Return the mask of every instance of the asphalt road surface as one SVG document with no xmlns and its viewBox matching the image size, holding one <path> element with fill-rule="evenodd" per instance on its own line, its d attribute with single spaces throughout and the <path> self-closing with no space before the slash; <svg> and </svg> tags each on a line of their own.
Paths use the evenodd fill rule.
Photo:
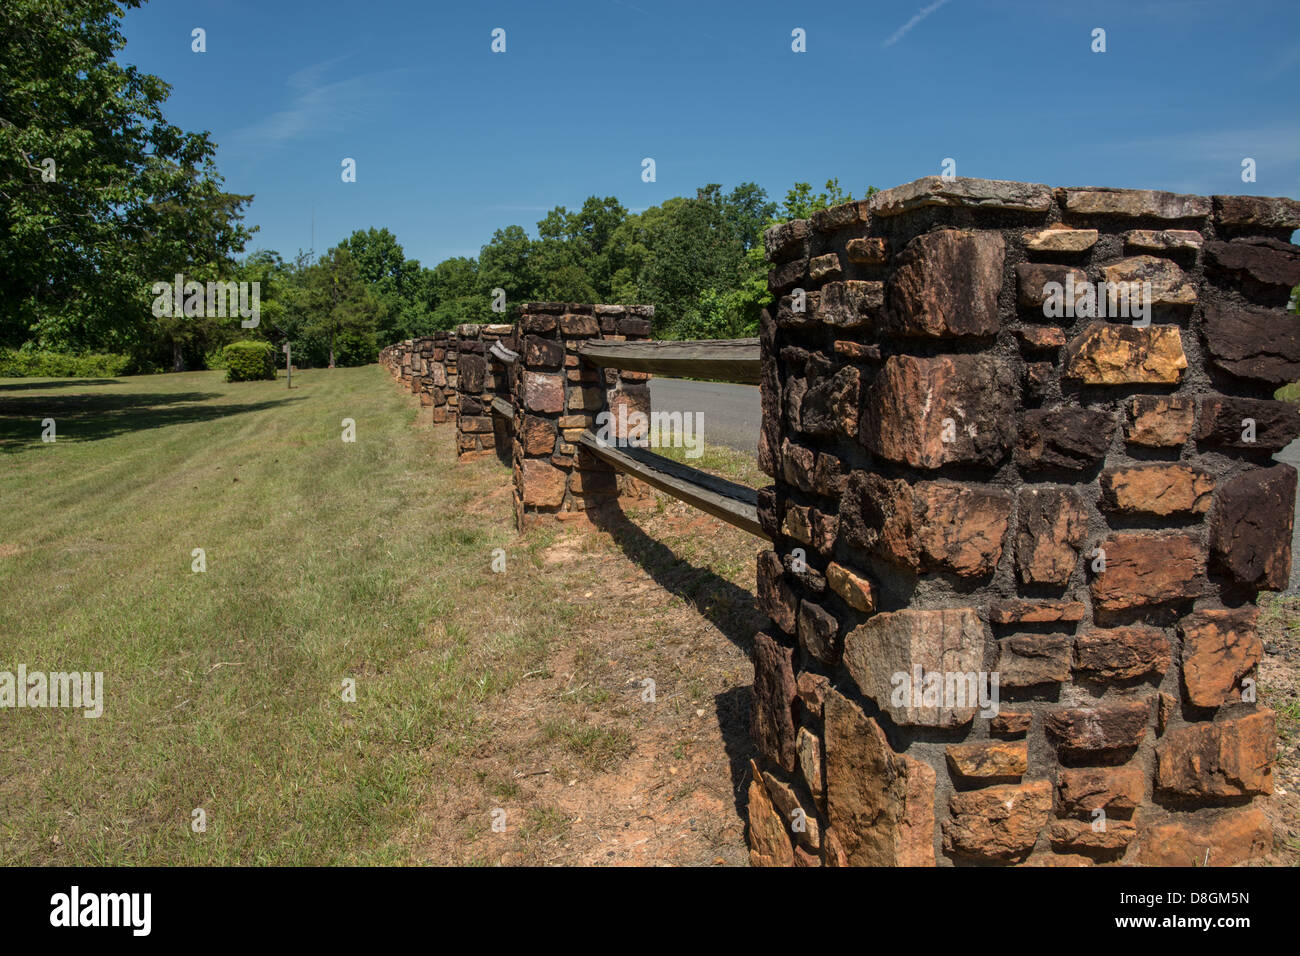
<svg viewBox="0 0 1300 956">
<path fill-rule="evenodd" d="M 696 422 L 702 428 L 705 445 L 716 444 L 752 454 L 756 453 L 761 420 L 759 389 L 755 386 L 692 381 L 652 377 L 650 383 L 652 412 L 695 412 L 703 417 Z"/>
<path fill-rule="evenodd" d="M 652 410 L 702 413 L 705 442 L 719 444 L 741 451 L 755 452 L 761 419 L 759 392 L 756 386 L 711 383 L 652 377 L 650 381 Z M 1292 544 L 1293 556 L 1289 592 L 1300 593 L 1300 494 L 1298 494 Z M 1275 456 L 1276 460 L 1287 463 L 1300 470 L 1300 440 L 1296 440 Z"/>
</svg>

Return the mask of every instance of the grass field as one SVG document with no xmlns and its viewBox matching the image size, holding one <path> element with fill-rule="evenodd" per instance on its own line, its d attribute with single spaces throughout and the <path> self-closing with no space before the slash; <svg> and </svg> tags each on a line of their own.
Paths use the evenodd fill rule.
<svg viewBox="0 0 1300 956">
<path fill-rule="evenodd" d="M 97 720 L 70 709 L 0 709 L 0 864 L 318 864 L 550 862 L 745 862 L 745 849 L 732 801 L 748 751 L 746 641 L 757 625 L 752 599 L 754 546 L 745 535 L 674 504 L 651 501 L 612 534 L 575 533 L 559 525 L 520 536 L 514 532 L 509 473 L 492 457 L 457 463 L 451 425 L 430 426 L 379 366 L 296 373 L 292 390 L 278 382 L 226 384 L 220 371 L 101 380 L 0 379 L 0 671 L 103 671 L 105 711 Z M 642 706 L 639 683 L 648 673 L 660 681 L 662 704 Z M 490 832 L 488 812 L 509 807 L 510 832 Z M 508 574 L 491 573 L 493 548 L 507 550 Z M 356 443 L 342 442 L 344 418 L 355 420 Z M 55 442 L 42 442 L 43 420 L 55 421 Z M 206 571 L 193 571 L 195 548 L 205 550 Z M 344 700 L 344 680 L 355 681 L 355 702 Z M 201 808 L 207 829 L 191 828 Z"/>
<path fill-rule="evenodd" d="M 104 716 L 91 720 L 74 711 L 0 709 L 0 861 L 7 863 L 381 863 L 393 852 L 385 842 L 417 805 L 432 762 L 452 758 L 476 740 L 475 707 L 524 673 L 564 618 L 562 605 L 469 640 L 452 606 L 507 597 L 518 576 L 490 574 L 491 551 L 514 538 L 505 514 L 465 515 L 485 463 L 454 468 L 447 442 L 431 443 L 411 429 L 416 412 L 377 367 L 299 372 L 291 392 L 279 382 L 226 384 L 218 371 L 96 381 L 3 380 L 0 384 L 0 670 L 103 671 Z M 343 418 L 356 420 L 356 443 L 341 441 Z M 40 440 L 45 418 L 55 419 L 56 441 Z M 206 572 L 192 571 L 194 548 L 205 549 Z M 206 833 L 190 829 L 195 808 L 206 813 Z M 343 701 L 345 678 L 356 680 L 356 703 Z"/>
</svg>

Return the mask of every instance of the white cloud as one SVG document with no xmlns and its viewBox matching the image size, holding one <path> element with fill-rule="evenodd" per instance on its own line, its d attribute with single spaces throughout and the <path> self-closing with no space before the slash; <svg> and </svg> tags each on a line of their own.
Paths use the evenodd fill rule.
<svg viewBox="0 0 1300 956">
<path fill-rule="evenodd" d="M 257 149 L 271 149 L 303 136 L 340 130 L 362 118 L 390 92 L 393 81 L 400 71 L 388 71 L 329 81 L 325 77 L 334 67 L 348 59 L 346 55 L 301 68 L 286 79 L 286 86 L 293 92 L 290 105 L 232 133 L 228 138 L 232 145 Z"/>
<path fill-rule="evenodd" d="M 935 2 L 922 8 L 910 19 L 882 44 L 885 48 L 896 43 L 925 18 L 939 8 L 946 4 L 949 0 L 935 0 Z"/>
</svg>

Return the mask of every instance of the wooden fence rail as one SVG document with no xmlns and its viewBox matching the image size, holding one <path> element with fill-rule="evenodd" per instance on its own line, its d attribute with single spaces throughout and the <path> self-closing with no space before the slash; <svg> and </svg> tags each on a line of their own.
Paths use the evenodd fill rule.
<svg viewBox="0 0 1300 956">
<path fill-rule="evenodd" d="M 663 457 L 643 448 L 610 445 L 588 430 L 580 438 L 578 442 L 615 468 L 693 506 L 759 537 L 768 538 L 757 518 L 757 492 L 753 489 L 721 478 Z"/>
<path fill-rule="evenodd" d="M 745 384 L 759 384 L 761 368 L 759 339 L 755 338 L 723 340 L 616 342 L 594 340 L 583 344 L 578 350 L 580 355 L 598 366 L 613 367 L 628 371 L 646 372 L 670 376 L 699 378 Z"/>
</svg>

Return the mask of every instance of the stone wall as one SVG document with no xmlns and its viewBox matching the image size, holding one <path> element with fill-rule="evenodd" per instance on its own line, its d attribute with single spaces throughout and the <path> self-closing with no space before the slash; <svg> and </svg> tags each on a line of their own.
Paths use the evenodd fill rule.
<svg viewBox="0 0 1300 956">
<path fill-rule="evenodd" d="M 492 414 L 492 400 L 498 396 L 510 400 L 509 366 L 491 353 L 492 346 L 499 342 L 513 351 L 517 342 L 514 326 L 507 324 L 463 324 L 458 327 L 456 388 L 458 394 L 457 421 L 457 451 L 460 458 L 475 457 L 495 451 L 508 463 L 510 454 L 504 451 L 510 435 L 510 422 L 502 416 Z"/>
<path fill-rule="evenodd" d="M 1271 830 L 1257 803 L 1272 790 L 1275 717 L 1255 703 L 1257 593 L 1287 585 L 1297 474 L 1270 456 L 1300 433 L 1296 406 L 1271 400 L 1276 386 L 1300 379 L 1300 319 L 1282 309 L 1300 276 L 1300 249 L 1288 243 L 1300 220 L 1296 201 L 928 178 L 771 229 L 765 238 L 775 304 L 763 315 L 760 465 L 776 482 L 759 494 L 759 516 L 776 545 L 758 557 L 758 600 L 773 623 L 755 639 L 752 734 L 761 756 L 749 790 L 751 860 L 776 865 L 1230 864 L 1268 852 Z M 1050 318 L 1055 289 L 1105 281 L 1150 282 L 1151 320 L 1089 315 L 1085 297 L 1074 314 Z"/>
<path fill-rule="evenodd" d="M 513 454 L 517 527 L 521 530 L 537 520 L 576 517 L 623 494 L 641 494 L 639 484 L 620 474 L 576 442 L 585 429 L 595 428 L 598 414 L 603 410 L 650 411 L 648 374 L 599 368 L 577 355 L 578 346 L 595 338 L 621 342 L 650 338 L 653 306 L 588 305 L 557 303 L 527 303 L 520 306 L 517 326 L 520 357 L 514 383 L 515 416 Z"/>
<path fill-rule="evenodd" d="M 379 363 L 389 370 L 390 374 L 413 394 L 418 394 L 422 405 L 431 407 L 432 422 L 443 423 L 450 421 L 458 402 L 456 394 L 456 333 L 442 331 L 431 336 L 408 340 L 387 347 L 380 352 Z"/>
</svg>

